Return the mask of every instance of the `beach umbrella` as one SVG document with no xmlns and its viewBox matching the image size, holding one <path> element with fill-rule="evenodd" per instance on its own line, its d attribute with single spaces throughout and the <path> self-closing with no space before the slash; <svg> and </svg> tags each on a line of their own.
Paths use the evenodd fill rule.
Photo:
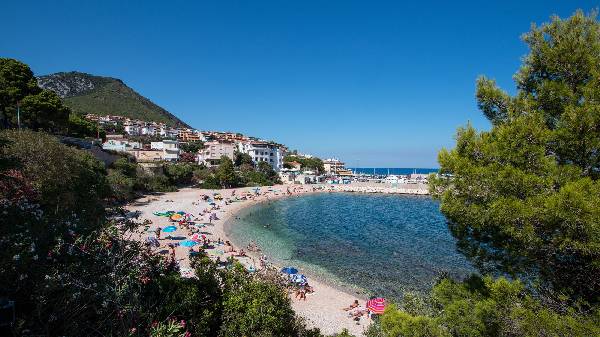
<svg viewBox="0 0 600 337">
<path fill-rule="evenodd" d="M 180 246 L 187 247 L 192 247 L 198 244 L 197 242 L 190 240 L 184 240 L 179 243 Z"/>
<path fill-rule="evenodd" d="M 179 214 L 174 214 L 170 216 L 171 220 L 180 220 L 183 216 Z"/>
<path fill-rule="evenodd" d="M 367 302 L 367 309 L 369 309 L 372 313 L 377 314 L 383 314 L 383 313 L 385 309 L 385 299 L 383 298 L 373 298 L 368 301 Z"/>
<path fill-rule="evenodd" d="M 306 283 L 308 281 L 305 275 L 301 274 L 294 274 L 291 279 L 292 282 L 297 283 Z"/>
<path fill-rule="evenodd" d="M 162 232 L 167 232 L 167 233 L 176 231 L 177 229 L 177 227 L 175 226 L 168 226 L 164 228 L 163 227 Z"/>
<path fill-rule="evenodd" d="M 292 274 L 297 274 L 299 270 L 293 267 L 285 267 L 281 269 L 281 272 L 287 274 L 291 275 Z"/>
</svg>

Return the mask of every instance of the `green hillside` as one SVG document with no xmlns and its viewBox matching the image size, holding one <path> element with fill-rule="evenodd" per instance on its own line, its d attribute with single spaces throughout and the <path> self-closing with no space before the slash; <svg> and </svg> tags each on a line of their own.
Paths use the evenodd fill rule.
<svg viewBox="0 0 600 337">
<path fill-rule="evenodd" d="M 116 115 L 148 121 L 161 122 L 174 126 L 189 127 L 188 125 L 169 112 L 142 96 L 118 79 L 109 77 L 103 77 L 77 72 L 62 72 L 38 77 L 38 84 L 42 87 L 56 92 L 73 111 L 80 113 L 90 113 L 100 115 Z"/>
</svg>

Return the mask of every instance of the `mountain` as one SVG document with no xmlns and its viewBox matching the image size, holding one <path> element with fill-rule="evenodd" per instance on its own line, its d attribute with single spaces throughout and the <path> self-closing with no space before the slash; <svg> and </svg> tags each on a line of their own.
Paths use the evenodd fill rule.
<svg viewBox="0 0 600 337">
<path fill-rule="evenodd" d="M 90 113 L 100 115 L 117 115 L 147 121 L 162 122 L 172 126 L 185 127 L 190 128 L 188 125 L 172 114 L 136 92 L 119 79 L 99 76 L 78 72 L 61 72 L 37 77 L 38 85 L 43 88 L 56 92 L 73 111 L 81 113 Z"/>
</svg>

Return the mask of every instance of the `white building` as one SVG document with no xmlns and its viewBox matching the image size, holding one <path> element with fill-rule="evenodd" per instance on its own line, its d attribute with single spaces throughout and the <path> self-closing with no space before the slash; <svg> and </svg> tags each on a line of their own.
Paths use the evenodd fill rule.
<svg viewBox="0 0 600 337">
<path fill-rule="evenodd" d="M 406 183 L 406 178 L 403 176 L 392 175 L 388 175 L 383 181 L 384 183 L 393 184 L 402 184 Z"/>
<path fill-rule="evenodd" d="M 323 161 L 323 165 L 326 173 L 331 174 L 338 174 L 339 171 L 344 171 L 345 169 L 345 163 L 336 158 L 330 158 Z"/>
<path fill-rule="evenodd" d="M 211 141 L 205 143 L 203 149 L 199 150 L 198 157 L 198 163 L 203 164 L 209 167 L 212 166 L 218 165 L 220 160 L 223 155 L 229 158 L 233 161 L 234 160 L 235 146 L 233 143 L 225 142 Z"/>
<path fill-rule="evenodd" d="M 165 140 L 158 142 L 151 142 L 151 150 L 162 150 L 163 154 L 163 159 L 166 161 L 175 161 L 179 160 L 179 152 L 180 154 L 179 146 L 179 142 L 175 140 Z"/>
<path fill-rule="evenodd" d="M 154 136 L 156 135 L 156 130 L 154 126 L 152 125 L 145 125 L 140 127 L 140 133 L 141 135 Z"/>
<path fill-rule="evenodd" d="M 283 158 L 284 154 L 282 150 L 277 146 L 273 144 L 267 142 L 259 141 L 251 141 L 247 142 L 241 142 L 237 143 L 237 148 L 239 152 L 247 154 L 251 157 L 253 161 L 257 166 L 259 162 L 266 162 L 270 164 L 276 172 L 280 171 L 283 167 Z"/>
<path fill-rule="evenodd" d="M 123 139 L 109 139 L 104 143 L 102 145 L 102 149 L 107 150 L 118 151 L 123 152 L 136 149 L 141 149 L 142 147 L 141 143 L 137 142 L 133 142 Z"/>
<path fill-rule="evenodd" d="M 124 126 L 124 131 L 129 135 L 140 135 L 140 129 L 138 125 L 137 124 L 129 123 L 125 123 Z"/>
</svg>

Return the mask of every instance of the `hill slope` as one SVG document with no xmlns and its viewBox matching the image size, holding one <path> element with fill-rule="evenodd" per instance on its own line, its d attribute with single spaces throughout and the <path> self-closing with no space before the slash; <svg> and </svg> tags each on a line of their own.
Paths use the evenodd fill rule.
<svg viewBox="0 0 600 337">
<path fill-rule="evenodd" d="M 89 113 L 100 115 L 118 115 L 148 121 L 162 122 L 172 126 L 190 127 L 175 116 L 138 93 L 126 85 L 121 80 L 109 77 L 104 77 L 78 72 L 61 72 L 38 77 L 38 83 L 40 87 L 56 92 L 74 112 Z"/>
</svg>

